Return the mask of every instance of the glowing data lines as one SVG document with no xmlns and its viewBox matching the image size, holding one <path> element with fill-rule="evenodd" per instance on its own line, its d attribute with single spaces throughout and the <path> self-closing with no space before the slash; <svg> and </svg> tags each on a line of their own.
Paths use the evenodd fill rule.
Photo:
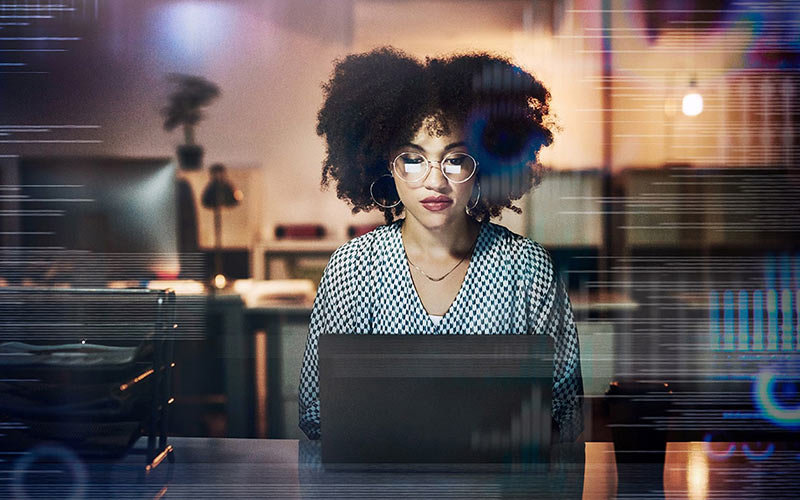
<svg viewBox="0 0 800 500">
<path fill-rule="evenodd" d="M 738 350 L 748 350 L 750 334 L 749 330 L 750 330 L 748 299 L 748 292 L 744 290 L 740 290 L 738 294 Z"/>
<path fill-rule="evenodd" d="M 775 289 L 768 289 L 766 295 L 766 303 L 768 320 L 767 325 L 767 350 L 777 350 L 777 321 L 778 317 L 777 296 Z"/>
<path fill-rule="evenodd" d="M 753 350 L 764 350 L 764 314 L 763 307 L 756 307 L 756 304 L 760 305 L 763 304 L 764 298 L 763 290 L 756 290 L 753 295 L 753 301 L 754 305 L 753 312 Z"/>
<path fill-rule="evenodd" d="M 779 383 L 784 384 L 790 394 L 796 394 L 800 379 L 796 376 L 783 376 L 770 369 L 764 369 L 757 375 L 754 387 L 754 398 L 757 406 L 760 410 L 763 417 L 780 426 L 794 428 L 800 427 L 800 403 L 794 403 L 794 406 L 785 406 L 778 398 L 776 387 Z"/>
<path fill-rule="evenodd" d="M 781 326 L 782 335 L 781 350 L 792 350 L 795 346 L 792 345 L 793 330 L 792 325 L 792 291 L 788 289 L 783 289 L 781 292 L 780 304 L 782 321 Z"/>
<path fill-rule="evenodd" d="M 78 41 L 82 39 L 81 37 L 0 37 L 0 41 Z"/>
<path fill-rule="evenodd" d="M 798 298 L 800 291 L 783 287 L 782 289 L 709 291 L 708 303 L 709 337 L 712 350 L 723 351 L 750 351 L 795 352 L 800 351 L 800 305 Z"/>
<path fill-rule="evenodd" d="M 712 435 L 708 432 L 704 437 L 702 444 L 706 456 L 716 461 L 720 461 L 725 460 L 733 456 L 736 452 L 737 448 L 740 448 L 742 453 L 749 459 L 753 461 L 760 461 L 765 460 L 772 456 L 776 448 L 774 443 L 763 443 L 759 442 L 753 443 L 749 443 L 745 442 L 741 443 L 736 442 L 724 443 L 719 443 L 720 445 L 727 444 L 727 447 L 723 450 L 715 450 L 712 441 Z"/>
<path fill-rule="evenodd" d="M 723 301 L 724 337 L 724 343 L 723 348 L 726 350 L 733 350 L 735 345 L 734 329 L 735 325 L 734 315 L 735 309 L 733 297 L 735 293 L 731 290 L 726 290 L 723 294 Z"/>
<path fill-rule="evenodd" d="M 709 325 L 712 349 L 716 350 L 721 347 L 720 320 L 720 308 L 719 293 L 713 289 L 709 295 L 709 317 L 710 323 Z"/>
<path fill-rule="evenodd" d="M 703 444 L 703 448 L 705 452 L 708 457 L 714 460 L 724 460 L 732 456 L 736 448 L 736 443 L 729 443 L 727 449 L 723 451 L 717 451 L 712 448 L 712 435 L 708 432 L 704 437 Z"/>
<path fill-rule="evenodd" d="M 764 460 L 770 457 L 774 453 L 775 447 L 775 443 L 767 443 L 763 450 L 752 450 L 749 443 L 742 443 L 742 450 L 747 457 L 752 460 L 757 461 Z M 762 443 L 758 442 L 755 445 L 761 446 Z"/>
</svg>

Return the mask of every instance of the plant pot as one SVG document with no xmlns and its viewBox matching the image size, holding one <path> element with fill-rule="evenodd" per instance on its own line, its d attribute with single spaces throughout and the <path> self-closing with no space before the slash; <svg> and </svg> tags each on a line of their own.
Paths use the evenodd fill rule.
<svg viewBox="0 0 800 500">
<path fill-rule="evenodd" d="M 202 165 L 204 151 L 202 147 L 198 145 L 190 145 L 184 144 L 177 147 L 177 155 L 181 169 L 186 170 L 199 170 Z"/>
</svg>

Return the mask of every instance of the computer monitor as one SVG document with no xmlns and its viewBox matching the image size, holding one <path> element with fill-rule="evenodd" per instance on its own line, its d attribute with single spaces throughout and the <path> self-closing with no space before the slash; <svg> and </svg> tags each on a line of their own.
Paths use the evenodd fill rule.
<svg viewBox="0 0 800 500">
<path fill-rule="evenodd" d="M 22 283 L 28 280 L 45 284 L 66 283 L 77 285 L 103 286 L 110 280 L 147 280 L 157 277 L 174 277 L 179 270 L 177 240 L 176 163 L 169 158 L 75 157 L 24 157 L 16 160 L 16 165 L 4 164 L 2 180 L 5 208 L 12 217 L 5 219 L 5 238 L 3 251 L 15 254 L 21 266 L 3 268 L 3 274 L 7 281 Z"/>
</svg>

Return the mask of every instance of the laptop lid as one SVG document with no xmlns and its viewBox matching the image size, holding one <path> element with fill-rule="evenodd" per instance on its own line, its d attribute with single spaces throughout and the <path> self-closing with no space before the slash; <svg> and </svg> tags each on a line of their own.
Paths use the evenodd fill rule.
<svg viewBox="0 0 800 500">
<path fill-rule="evenodd" d="M 550 445 L 553 360 L 553 340 L 547 335 L 354 335 L 328 334 L 319 337 L 319 355 L 322 461 L 326 464 L 355 463 L 528 463 L 546 460 Z"/>
</svg>

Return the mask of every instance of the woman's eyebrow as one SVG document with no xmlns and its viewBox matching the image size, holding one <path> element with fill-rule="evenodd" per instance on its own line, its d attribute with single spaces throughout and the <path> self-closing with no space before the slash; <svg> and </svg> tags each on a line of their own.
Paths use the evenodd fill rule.
<svg viewBox="0 0 800 500">
<path fill-rule="evenodd" d="M 444 149 L 446 150 L 453 149 L 459 147 L 465 146 L 465 141 L 459 141 L 447 145 Z M 412 147 L 421 151 L 425 152 L 424 148 L 416 144 L 410 143 L 407 143 L 400 146 L 403 147 Z"/>
</svg>

